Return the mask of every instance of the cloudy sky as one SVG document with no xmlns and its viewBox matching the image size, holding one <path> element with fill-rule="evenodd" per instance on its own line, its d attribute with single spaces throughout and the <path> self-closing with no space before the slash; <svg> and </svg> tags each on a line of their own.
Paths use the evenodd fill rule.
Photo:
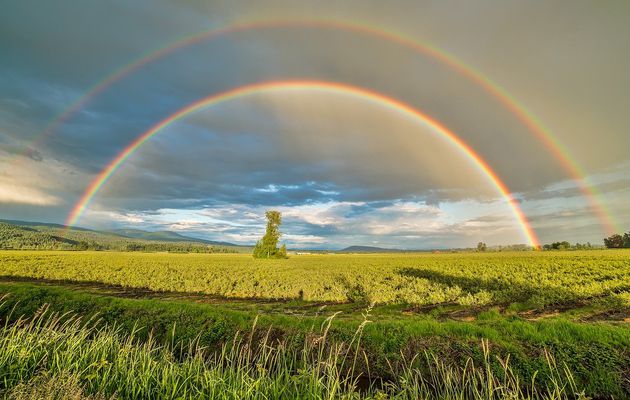
<svg viewBox="0 0 630 400">
<path fill-rule="evenodd" d="M 304 79 L 337 82 L 375 91 L 410 105 L 444 124 L 475 150 L 506 184 L 542 242 L 561 240 L 601 243 L 608 219 L 617 231 L 630 230 L 630 5 L 627 1 L 399 1 L 177 1 L 8 1 L 3 1 L 0 30 L 0 218 L 63 223 L 76 202 L 99 172 L 140 134 L 179 109 L 209 95 L 257 82 Z M 335 248 L 356 244 L 403 248 L 421 248 L 522 243 L 528 241 L 504 197 L 471 160 L 427 125 L 369 99 L 335 91 L 305 88 L 297 90 L 264 90 L 204 108 L 168 126 L 139 148 L 107 181 L 77 222 L 80 226 L 103 229 L 126 227 L 174 231 L 204 238 L 252 244 L 264 231 L 264 210 L 277 209 L 284 213 L 284 239 L 290 247 Z M 581 181 L 566 170 L 564 162 L 506 104 L 469 77 L 473 73 L 501 87 L 505 94 L 550 131 L 583 175 Z M 156 57 L 86 98 L 86 93 L 129 64 L 192 35 L 257 22 L 257 27 L 213 36 Z M 465 68 L 460 70 L 391 39 L 393 34 L 456 57 Z M 377 35 L 341 27 L 348 23 L 370 27 Z M 589 199 L 579 187 L 586 185 L 599 196 Z M 336 27 L 306 21 L 334 21 Z"/>
</svg>

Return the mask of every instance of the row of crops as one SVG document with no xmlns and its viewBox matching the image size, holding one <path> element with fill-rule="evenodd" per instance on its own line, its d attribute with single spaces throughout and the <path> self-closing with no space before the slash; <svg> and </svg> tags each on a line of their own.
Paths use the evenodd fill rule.
<svg viewBox="0 0 630 400">
<path fill-rule="evenodd" d="M 383 304 L 402 303 L 416 305 L 455 303 L 466 305 L 484 305 L 498 303 L 527 302 L 541 306 L 605 298 L 630 306 L 630 250 L 603 251 L 440 254 L 323 255 L 294 256 L 287 260 L 257 260 L 247 255 L 209 255 L 151 253 L 0 251 L 0 276 L 95 282 L 161 291 L 196 292 L 235 298 L 292 299 L 338 302 L 355 301 Z"/>
</svg>

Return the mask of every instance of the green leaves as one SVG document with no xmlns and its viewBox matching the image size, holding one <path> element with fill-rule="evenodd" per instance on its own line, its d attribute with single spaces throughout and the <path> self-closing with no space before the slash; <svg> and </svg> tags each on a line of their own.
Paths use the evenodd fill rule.
<svg viewBox="0 0 630 400">
<path fill-rule="evenodd" d="M 286 245 L 283 245 L 279 250 L 277 246 L 281 235 L 279 228 L 282 221 L 280 212 L 278 211 L 271 210 L 266 212 L 267 223 L 266 232 L 262 239 L 256 243 L 253 252 L 253 256 L 256 258 L 277 258 L 275 259 L 283 258 L 287 258 Z"/>
</svg>

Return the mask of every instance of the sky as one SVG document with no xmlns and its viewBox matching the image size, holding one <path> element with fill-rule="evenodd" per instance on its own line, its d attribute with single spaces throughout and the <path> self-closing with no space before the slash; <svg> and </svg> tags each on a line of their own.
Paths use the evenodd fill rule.
<svg viewBox="0 0 630 400">
<path fill-rule="evenodd" d="M 268 81 L 311 80 L 340 83 L 385 95 L 439 121 L 476 152 L 502 180 L 542 243 L 560 240 L 601 244 L 606 234 L 630 231 L 630 64 L 630 4 L 626 1 L 430 1 L 141 1 L 4 1 L 0 24 L 0 218 L 62 223 L 98 174 L 137 137 L 182 108 L 208 96 L 247 85 Z M 166 126 L 131 154 L 96 193 L 76 223 L 84 228 L 168 230 L 208 239 L 251 245 L 264 233 L 264 210 L 282 210 L 284 241 L 292 248 L 339 248 L 357 244 L 396 248 L 419 249 L 475 246 L 480 240 L 494 246 L 528 242 L 506 198 L 472 159 L 428 124 L 365 96 L 314 87 L 258 91 L 204 107 Z M 582 175 L 570 174 L 563 160 L 515 114 L 511 107 L 470 76 L 482 76 L 549 131 Z M 226 32 L 169 51 L 118 77 L 87 97 L 91 90 L 128 65 L 195 34 L 228 28 Z M 393 35 L 458 59 L 467 73 L 395 40 Z M 350 24 L 368 27 L 371 33 L 342 27 Z M 595 200 L 579 188 L 599 194 Z M 254 27 L 228 30 L 255 22 Z"/>
</svg>

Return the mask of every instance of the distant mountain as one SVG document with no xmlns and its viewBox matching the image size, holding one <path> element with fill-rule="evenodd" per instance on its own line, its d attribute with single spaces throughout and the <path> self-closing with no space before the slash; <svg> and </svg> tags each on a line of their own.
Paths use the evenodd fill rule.
<svg viewBox="0 0 630 400">
<path fill-rule="evenodd" d="M 0 223 L 3 223 L 20 226 L 35 227 L 45 227 L 59 229 L 65 229 L 67 226 L 59 224 L 53 223 L 49 223 L 28 221 L 14 220 L 4 219 L 0 219 Z M 74 230 L 80 231 L 99 232 L 90 229 L 78 227 L 72 227 L 69 229 Z"/>
<path fill-rule="evenodd" d="M 156 241 L 181 242 L 192 242 L 224 246 L 239 246 L 230 242 L 213 241 L 182 235 L 178 233 L 170 231 L 146 231 L 138 229 L 133 229 L 129 228 L 127 229 L 118 229 L 110 231 L 110 232 L 124 237 L 147 240 Z"/>
<path fill-rule="evenodd" d="M 120 229 L 113 231 L 100 231 L 76 227 L 66 228 L 64 225 L 49 223 L 0 219 L 0 249 L 30 249 L 75 250 L 89 249 L 102 250 L 151 251 L 244 252 L 251 251 L 251 246 L 236 245 L 228 242 L 214 241 L 185 236 L 172 231 L 161 231 L 153 232 L 136 229 Z"/>
<path fill-rule="evenodd" d="M 391 249 L 385 248 L 375 247 L 371 246 L 354 245 L 344 248 L 338 252 L 345 253 L 380 253 L 395 252 L 399 252 L 410 251 L 408 250 Z"/>
</svg>

